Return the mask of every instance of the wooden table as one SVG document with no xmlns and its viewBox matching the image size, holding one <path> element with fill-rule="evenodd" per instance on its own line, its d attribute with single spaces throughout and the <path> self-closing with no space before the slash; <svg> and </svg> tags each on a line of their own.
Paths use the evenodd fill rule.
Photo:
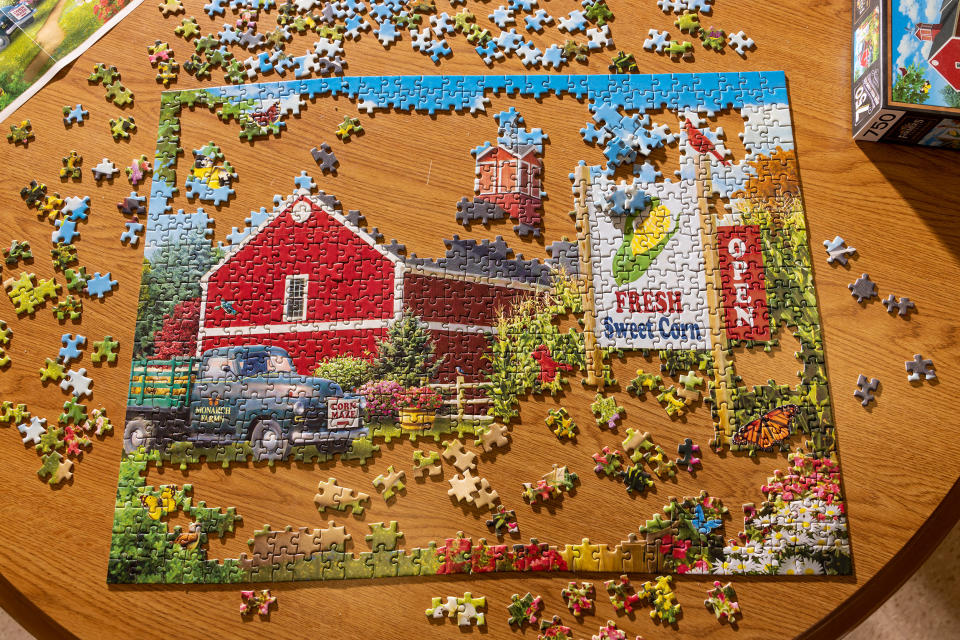
<svg viewBox="0 0 960 640">
<path fill-rule="evenodd" d="M 654 4 L 608 0 L 617 17 L 612 26 L 618 47 L 635 52 L 643 72 L 693 72 L 786 69 L 833 394 L 855 569 L 853 577 L 793 579 L 755 577 L 734 579 L 745 616 L 737 633 L 742 637 L 836 637 L 869 613 L 918 566 L 958 517 L 960 448 L 953 409 L 943 403 L 960 354 L 952 315 L 958 305 L 960 177 L 954 152 L 851 143 L 850 136 L 850 2 L 717 2 L 715 16 L 704 20 L 730 31 L 744 29 L 759 45 L 746 59 L 697 49 L 696 63 L 681 63 L 640 50 L 648 27 L 675 30 Z M 9 544 L 0 561 L 2 605 L 39 637 L 159 637 L 238 636 L 453 637 L 452 625 L 431 625 L 422 614 L 431 597 L 470 590 L 487 595 L 490 637 L 518 637 L 505 624 L 510 593 L 543 593 L 549 613 L 566 614 L 558 592 L 569 576 L 447 577 L 275 585 L 280 605 L 268 621 L 239 619 L 237 586 L 108 586 L 105 580 L 120 443 L 118 434 L 99 441 L 82 458 L 70 483 L 53 490 L 34 475 L 40 461 L 8 428 L 0 447 L 0 481 L 6 489 L 0 508 L 0 531 Z M 122 425 L 142 251 L 119 244 L 122 222 L 113 205 L 131 190 L 123 177 L 97 187 L 88 170 L 105 156 L 122 166 L 141 153 L 153 155 L 160 92 L 144 48 L 156 38 L 170 42 L 182 65 L 192 48 L 171 33 L 179 18 L 162 19 L 153 1 L 145 3 L 7 121 L 31 118 L 37 136 L 27 149 L 0 144 L 4 167 L 0 199 L 7 233 L 0 240 L 29 239 L 37 257 L 30 270 L 45 278 L 54 274 L 46 256 L 51 228 L 25 208 L 17 192 L 34 178 L 65 195 L 91 195 L 92 212 L 76 246 L 89 271 L 111 271 L 121 286 L 102 303 L 87 301 L 81 326 L 59 326 L 46 308 L 18 320 L 6 302 L 1 313 L 14 332 L 10 367 L 0 373 L 0 397 L 27 403 L 34 414 L 55 420 L 64 397 L 54 386 L 41 387 L 36 371 L 46 357 L 55 357 L 63 331 L 80 331 L 92 341 L 111 333 L 122 345 L 117 366 L 97 368 L 82 360 L 95 379 L 94 402 Z M 376 118 L 364 139 L 342 147 L 340 178 L 320 178 L 305 149 L 332 137 L 332 126 L 354 107 L 345 103 L 313 128 L 249 147 L 207 113 L 190 114 L 191 122 L 210 123 L 185 133 L 185 155 L 214 135 L 239 172 L 238 199 L 216 214 L 218 240 L 276 192 L 290 193 L 293 175 L 304 168 L 350 208 L 361 208 L 371 224 L 423 256 L 441 255 L 440 239 L 464 232 L 453 219 L 453 202 L 471 191 L 469 182 L 446 176 L 472 170 L 466 142 L 450 137 L 450 167 L 435 165 L 429 191 L 422 189 L 422 175 L 403 180 L 384 153 L 383 167 L 351 165 L 351 149 L 390 143 L 400 153 L 444 142 L 416 124 L 428 117 Z M 237 504 L 245 522 L 236 535 L 210 545 L 212 556 L 237 554 L 260 525 L 319 526 L 328 518 L 294 498 L 334 472 L 347 485 L 370 481 L 362 469 L 327 465 L 269 470 L 242 466 L 225 473 L 216 466 L 148 474 L 149 482 L 195 483 L 196 498 L 220 505 Z M 377 495 L 365 520 L 340 516 L 361 549 L 367 521 L 399 519 L 408 544 L 452 534 L 458 525 L 476 538 L 484 534 L 483 517 L 467 511 L 451 531 L 449 503 L 423 500 L 429 489 L 410 481 L 408 493 L 388 510 Z M 694 495 L 702 487 L 725 499 L 734 516 L 726 531 L 735 535 L 744 475 L 756 488 L 784 458 L 718 460 L 707 450 L 698 479 L 684 477 L 636 505 L 633 522 L 660 510 L 668 495 Z M 369 33 L 346 45 L 349 74 L 488 73 L 460 36 L 453 41 L 455 56 L 436 66 L 402 42 L 385 52 Z M 494 485 L 509 486 L 558 460 L 548 451 L 557 441 L 541 426 L 550 398 L 525 402 L 512 450 L 484 468 Z M 677 578 L 684 616 L 676 630 L 651 624 L 641 612 L 635 620 L 620 617 L 621 627 L 650 639 L 676 636 L 725 637 L 732 633 L 700 605 L 712 576 Z M 584 531 L 601 540 L 617 507 L 592 500 L 585 494 L 551 513 L 524 514 L 524 535 L 547 530 L 559 540 L 578 540 Z M 130 141 L 113 142 L 106 121 L 120 112 L 85 78 L 97 61 L 117 65 L 137 102 L 123 113 L 135 116 L 139 130 Z M 693 432 L 704 446 L 710 432 L 708 411 L 699 409 L 686 424 L 668 423 L 658 405 L 620 394 L 631 424 L 648 424 L 665 446 Z M 853 301 L 845 285 L 866 270 L 883 294 L 907 295 L 918 304 L 909 321 L 888 316 L 876 301 L 864 310 Z M 546 242 L 573 235 L 564 171 L 547 183 Z M 819 243 L 838 234 L 844 235 L 860 254 L 846 269 L 826 264 Z M 935 360 L 940 383 L 910 385 L 901 363 L 917 352 Z M 558 130 L 530 102 L 523 105 L 529 126 L 545 126 L 553 140 L 547 158 L 569 167 Z M 59 159 L 75 148 L 84 155 L 85 175 L 81 184 L 58 184 Z M 865 410 L 851 394 L 861 371 L 883 381 L 877 404 Z M 528 257 L 544 257 L 543 243 L 518 241 L 506 226 L 471 230 L 471 238 L 503 234 Z M 601 592 L 597 615 L 580 624 L 563 615 L 578 637 L 591 635 L 613 612 Z M 751 366 L 755 381 L 792 375 L 790 354 L 775 367 L 760 356 Z M 410 444 L 383 445 L 377 471 L 392 463 L 409 467 Z M 80 101 L 92 114 L 82 127 L 62 128 L 60 108 Z M 404 196 L 386 206 L 368 184 L 379 172 Z M 574 71 L 605 73 L 613 51 L 605 51 Z M 185 2 L 207 32 L 214 24 L 201 13 L 201 0 Z M 629 379 L 642 358 L 615 367 L 621 381 Z M 523 73 L 518 60 L 510 58 L 492 73 Z M 300 36 L 286 50 L 300 53 L 311 41 Z M 182 72 L 176 88 L 197 86 L 195 79 Z M 581 425 L 592 424 L 588 409 L 574 411 Z M 567 407 L 590 394 L 568 391 Z M 284 477 L 282 482 L 262 483 L 266 473 Z M 795 350 L 788 335 L 781 352 Z M 581 443 L 592 452 L 592 432 Z M 464 131 L 491 131 L 467 123 Z M 489 112 L 507 103 L 495 98 Z"/>
</svg>

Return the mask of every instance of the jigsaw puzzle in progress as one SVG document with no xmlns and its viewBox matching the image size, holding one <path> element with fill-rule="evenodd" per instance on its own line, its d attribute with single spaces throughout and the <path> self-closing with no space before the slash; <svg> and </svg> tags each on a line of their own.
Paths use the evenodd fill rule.
<svg viewBox="0 0 960 640">
<path fill-rule="evenodd" d="M 149 203 L 135 194 L 124 201 L 130 216 L 147 214 L 145 257 L 108 576 L 115 583 L 182 583 L 314 580 L 535 571 L 815 575 L 853 572 L 820 326 L 784 76 L 781 72 L 713 74 L 347 77 L 164 92 Z M 444 238 L 444 256 L 424 259 L 379 232 L 340 194 L 320 192 L 308 172 L 218 242 L 210 225 L 247 179 L 215 141 L 181 154 L 182 126 L 206 107 L 223 121 L 203 136 L 240 137 L 267 154 L 273 136 L 294 135 L 303 111 L 332 109 L 357 108 L 324 142 L 304 143 L 317 175 L 344 171 L 342 150 L 363 144 L 365 131 L 415 111 L 425 127 L 459 126 L 450 120 L 466 116 L 490 133 L 487 143 L 455 134 L 475 169 L 447 214 L 466 229 L 498 225 L 510 239 Z M 314 469 L 316 488 L 301 496 L 326 523 L 274 522 L 254 533 L 247 552 L 217 559 L 209 544 L 242 526 L 242 508 L 206 506 L 201 474 L 190 484 L 149 484 L 152 468 L 164 467 L 166 480 L 202 461 L 257 474 L 266 488 L 299 464 Z M 357 519 L 429 491 L 443 492 L 452 521 L 486 520 L 492 542 L 452 530 L 436 539 L 410 540 L 397 520 L 340 526 L 330 516 Z M 600 504 L 614 493 L 628 497 L 633 530 L 602 529 L 608 538 L 560 540 L 523 520 L 578 500 Z M 755 499 L 741 508 L 703 490 L 673 498 L 677 473 L 731 465 L 755 457 L 766 478 L 743 490 Z M 510 485 L 490 483 L 484 471 L 524 455 L 518 443 L 526 433 L 544 431 L 558 446 L 556 463 Z M 527 122 L 524 111 L 555 102 L 580 115 L 583 157 L 604 160 L 559 166 L 544 161 L 566 119 Z M 785 333 L 800 346 L 789 364 L 799 369 L 791 383 L 745 384 L 736 360 L 777 348 Z M 636 420 L 630 406 L 653 405 L 664 424 L 682 425 L 688 416 L 709 414 L 712 432 L 689 426 L 680 442 L 659 438 L 656 422 Z M 712 116 L 722 111 L 743 117 L 742 156 L 737 158 Z M 544 225 L 547 206 L 570 209 L 567 235 Z M 527 259 L 511 247 L 548 237 L 547 259 Z M 652 159 L 665 151 L 679 158 L 675 173 L 660 172 Z M 375 465 L 390 442 L 409 462 Z M 367 486 L 336 479 L 363 464 Z M 546 183 L 568 174 L 570 193 L 546 192 Z M 196 208 L 190 213 L 169 203 L 182 188 Z M 532 419 L 534 400 L 549 394 L 546 419 Z M 601 447 L 586 446 L 587 435 L 603 438 Z M 595 425 L 579 412 L 589 404 Z"/>
</svg>

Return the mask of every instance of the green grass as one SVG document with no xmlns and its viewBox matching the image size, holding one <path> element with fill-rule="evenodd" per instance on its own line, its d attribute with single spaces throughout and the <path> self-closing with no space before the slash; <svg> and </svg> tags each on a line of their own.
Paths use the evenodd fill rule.
<svg viewBox="0 0 960 640">
<path fill-rule="evenodd" d="M 32 40 L 45 22 L 47 17 L 57 4 L 58 0 L 43 0 L 36 10 L 33 23 L 26 28 L 22 34 L 16 35 L 12 38 L 10 46 L 0 53 L 0 74 L 6 73 L 11 74 L 22 70 L 28 66 L 35 56 L 42 53 Z"/>
<path fill-rule="evenodd" d="M 60 59 L 78 46 L 99 28 L 102 24 L 93 11 L 93 2 L 81 6 L 65 9 L 60 18 L 59 23 L 65 34 L 64 40 L 53 53 L 54 58 Z"/>
</svg>

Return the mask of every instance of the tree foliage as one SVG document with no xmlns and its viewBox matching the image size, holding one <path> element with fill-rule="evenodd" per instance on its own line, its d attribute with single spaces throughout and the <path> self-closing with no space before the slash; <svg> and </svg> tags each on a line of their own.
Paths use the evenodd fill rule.
<svg viewBox="0 0 960 640">
<path fill-rule="evenodd" d="M 916 64 L 911 64 L 906 69 L 896 80 L 892 89 L 892 97 L 893 101 L 916 104 L 921 104 L 926 102 L 929 98 L 929 84 L 925 77 L 926 68 Z"/>
<path fill-rule="evenodd" d="M 145 263 L 143 267 L 137 326 L 135 330 L 134 357 L 142 358 L 155 356 L 154 338 L 157 332 L 162 330 L 165 318 L 174 314 L 176 306 L 186 300 L 197 299 L 201 296 L 200 279 L 221 256 L 221 252 L 210 245 L 206 238 L 187 235 L 185 239 L 175 244 L 165 244 L 159 247 Z"/>
<path fill-rule="evenodd" d="M 951 86 L 947 85 L 941 89 L 941 95 L 944 99 L 945 105 L 954 108 L 960 108 L 960 91 L 954 90 Z"/>
<path fill-rule="evenodd" d="M 430 379 L 435 378 L 442 362 L 435 354 L 435 344 L 426 326 L 411 312 L 405 311 L 397 321 L 391 326 L 385 339 L 378 341 L 378 354 L 375 362 L 374 378 L 394 380 L 407 387 L 419 386 L 423 378 Z"/>
</svg>

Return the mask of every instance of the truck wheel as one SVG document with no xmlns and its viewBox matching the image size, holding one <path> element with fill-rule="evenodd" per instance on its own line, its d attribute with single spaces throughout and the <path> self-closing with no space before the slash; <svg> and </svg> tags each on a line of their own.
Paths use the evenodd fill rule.
<svg viewBox="0 0 960 640">
<path fill-rule="evenodd" d="M 126 422 L 123 441 L 124 447 L 124 452 L 128 454 L 134 452 L 141 446 L 145 447 L 147 450 L 151 450 L 155 445 L 155 426 L 147 420 L 139 418 Z"/>
<path fill-rule="evenodd" d="M 5 49 L 10 45 L 10 40 L 8 36 L 4 33 L 0 33 L 0 51 Z"/>
<path fill-rule="evenodd" d="M 264 420 L 257 423 L 253 430 L 251 437 L 251 444 L 253 451 L 254 460 L 260 461 L 269 460 L 284 460 L 289 453 L 290 447 L 289 442 L 284 438 L 281 425 L 276 420 Z"/>
</svg>

